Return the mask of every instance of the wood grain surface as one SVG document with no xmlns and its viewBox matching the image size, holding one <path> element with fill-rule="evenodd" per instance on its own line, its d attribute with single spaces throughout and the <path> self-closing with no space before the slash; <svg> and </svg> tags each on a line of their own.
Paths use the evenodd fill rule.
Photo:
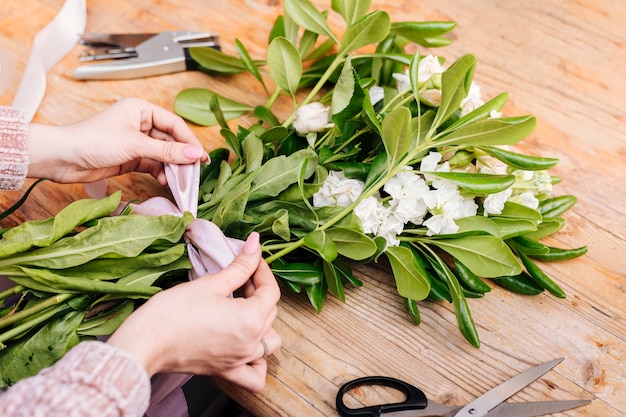
<svg viewBox="0 0 626 417">
<path fill-rule="evenodd" d="M 418 384 L 430 398 L 452 405 L 461 405 L 528 367 L 560 356 L 566 359 L 551 372 L 515 396 L 511 401 L 534 401 L 560 399 L 592 399 L 591 405 L 559 414 L 565 416 L 616 417 L 626 415 L 626 135 L 626 3 L 622 0 L 472 0 L 417 1 L 413 0 L 377 0 L 372 7 L 388 11 L 394 20 L 451 20 L 458 23 L 452 46 L 432 51 L 451 60 L 470 52 L 478 58 L 475 77 L 486 99 L 506 90 L 510 98 L 504 111 L 507 116 L 534 114 L 538 120 L 537 130 L 519 147 L 530 154 L 560 158 L 560 164 L 550 172 L 564 179 L 555 189 L 555 195 L 574 194 L 579 203 L 566 214 L 567 225 L 546 243 L 563 247 L 590 246 L 584 258 L 541 265 L 568 293 L 564 300 L 549 296 L 523 297 L 495 288 L 484 299 L 468 300 L 481 337 L 482 348 L 474 349 L 458 333 L 451 304 L 421 302 L 422 325 L 411 324 L 384 264 L 356 269 L 365 287 L 348 290 L 346 304 L 330 298 L 321 314 L 316 314 L 303 296 L 283 293 L 275 326 L 283 339 L 283 348 L 270 358 L 266 390 L 256 395 L 218 381 L 220 387 L 258 416 L 336 416 L 334 399 L 338 386 L 354 377 L 377 374 L 389 375 Z M 218 32 L 224 52 L 234 53 L 235 37 L 241 40 L 254 58 L 264 59 L 269 28 L 282 7 L 280 0 L 88 0 L 88 32 L 137 32 L 182 29 Z M 263 91 L 248 75 L 225 78 L 190 72 L 135 80 L 78 82 L 70 76 L 77 65 L 78 46 L 48 73 L 48 90 L 34 122 L 66 124 L 89 116 L 127 95 L 139 96 L 172 110 L 175 94 L 186 87 L 209 87 L 228 97 L 255 103 L 264 103 Z M 0 0 L 0 47 L 9 51 L 15 63 L 16 79 L 0 96 L 0 104 L 10 105 L 35 34 L 50 21 L 64 2 L 60 0 Z M 82 186 L 46 184 L 39 186 L 25 206 L 0 225 L 9 226 L 28 219 L 45 218 L 85 195 Z M 148 176 L 132 174 L 109 180 L 109 191 L 122 189 L 125 200 L 169 193 Z M 215 129 L 192 126 L 208 150 L 221 145 L 223 141 Z M 5 209 L 21 197 L 23 191 L 1 193 L 0 209 Z M 341 20 L 331 12 L 330 23 L 340 32 Z M 330 1 L 315 0 L 316 5 L 330 10 Z"/>
</svg>

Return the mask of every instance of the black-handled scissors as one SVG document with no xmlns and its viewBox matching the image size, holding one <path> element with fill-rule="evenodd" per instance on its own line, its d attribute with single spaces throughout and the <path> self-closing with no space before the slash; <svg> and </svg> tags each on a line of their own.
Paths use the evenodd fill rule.
<svg viewBox="0 0 626 417">
<path fill-rule="evenodd" d="M 350 381 L 341 386 L 336 397 L 336 406 L 340 415 L 344 417 L 417 417 L 422 416 L 453 417 L 532 417 L 555 413 L 589 404 L 590 400 L 576 400 L 506 403 L 504 401 L 560 363 L 564 358 L 560 358 L 536 366 L 510 379 L 487 392 L 465 406 L 448 406 L 430 401 L 420 389 L 404 381 L 389 377 L 381 376 L 372 376 L 360 378 Z M 405 398 L 402 402 L 380 404 L 358 408 L 349 408 L 344 401 L 344 395 L 360 386 L 384 386 L 398 390 L 404 394 Z"/>
</svg>

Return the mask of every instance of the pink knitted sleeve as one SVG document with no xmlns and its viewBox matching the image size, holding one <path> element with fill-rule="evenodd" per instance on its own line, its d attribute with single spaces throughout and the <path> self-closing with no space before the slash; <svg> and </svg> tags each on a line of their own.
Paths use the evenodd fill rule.
<svg viewBox="0 0 626 417">
<path fill-rule="evenodd" d="M 28 170 L 29 159 L 28 148 L 28 129 L 29 125 L 26 114 L 23 110 L 6 106 L 0 106 L 0 190 L 10 190 L 19 189 L 22 185 L 26 177 Z"/>
<path fill-rule="evenodd" d="M 27 417 L 35 416 L 58 417 L 141 417 L 148 407 L 150 398 L 150 381 L 147 373 L 141 365 L 123 351 L 101 342 L 93 341 L 80 342 L 54 365 L 42 371 L 37 375 L 23 380 L 12 386 L 0 396 L 0 417 Z"/>
</svg>

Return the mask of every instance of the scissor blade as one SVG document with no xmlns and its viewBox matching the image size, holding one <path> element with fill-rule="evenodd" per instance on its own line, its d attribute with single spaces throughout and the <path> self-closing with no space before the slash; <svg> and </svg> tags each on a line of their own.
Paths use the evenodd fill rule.
<svg viewBox="0 0 626 417">
<path fill-rule="evenodd" d="M 120 33 L 116 34 L 98 33 L 84 33 L 79 40 L 80 44 L 97 47 L 113 46 L 122 47 L 135 47 L 156 35 L 156 33 Z"/>
<path fill-rule="evenodd" d="M 588 400 L 566 400 L 562 401 L 548 401 L 538 402 L 516 403 L 503 403 L 498 406 L 489 412 L 485 417 L 532 417 L 561 412 L 567 410 L 579 407 L 591 402 Z"/>
<path fill-rule="evenodd" d="M 533 381 L 537 379 L 550 370 L 563 360 L 563 358 L 559 358 L 554 360 L 538 365 L 508 380 L 482 395 L 464 407 L 457 413 L 455 417 L 469 417 L 486 416 L 491 410 L 517 392 L 528 385 Z"/>
</svg>

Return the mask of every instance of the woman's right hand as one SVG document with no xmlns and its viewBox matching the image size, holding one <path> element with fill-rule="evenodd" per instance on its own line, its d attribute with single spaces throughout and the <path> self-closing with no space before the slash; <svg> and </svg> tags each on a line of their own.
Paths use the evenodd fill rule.
<svg viewBox="0 0 626 417">
<path fill-rule="evenodd" d="M 109 339 L 107 343 L 126 351 L 143 365 L 150 376 L 159 373 L 186 373 L 218 376 L 253 391 L 259 391 L 264 387 L 267 368 L 263 339 L 267 347 L 267 355 L 280 349 L 281 339 L 272 326 L 277 313 L 277 303 L 280 297 L 279 287 L 269 267 L 262 257 L 257 233 L 252 233 L 231 265 L 218 273 L 207 275 L 187 283 L 183 283 L 155 295 L 129 317 Z M 232 293 L 240 289 L 242 297 L 231 297 Z"/>
</svg>

